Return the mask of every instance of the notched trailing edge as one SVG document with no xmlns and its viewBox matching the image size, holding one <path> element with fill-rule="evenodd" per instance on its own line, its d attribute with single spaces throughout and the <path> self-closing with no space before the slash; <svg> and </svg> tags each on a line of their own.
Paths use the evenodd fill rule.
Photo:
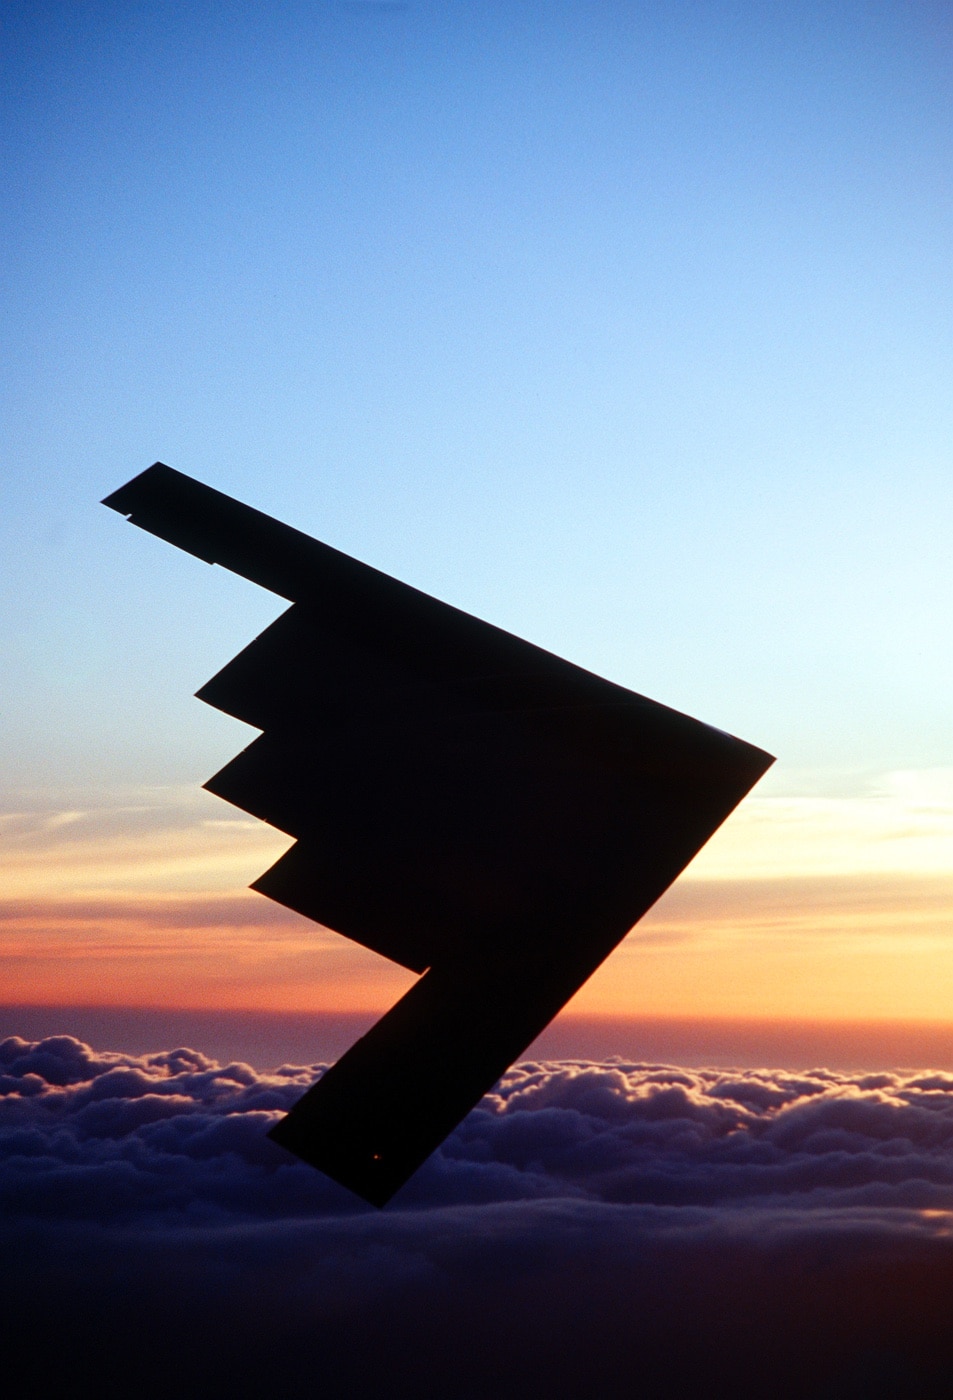
<svg viewBox="0 0 953 1400">
<path fill-rule="evenodd" d="M 293 835 L 296 844 L 251 887 L 423 975 L 406 995 L 320 1079 L 270 1132 L 275 1141 L 378 1207 L 387 1202 L 526 1048 L 695 855 L 774 760 L 762 750 L 599 677 L 373 569 L 158 462 L 103 501 L 137 525 L 209 563 L 219 564 L 291 601 L 292 606 L 199 691 L 200 699 L 261 729 L 261 736 L 205 785 L 226 800 Z"/>
</svg>

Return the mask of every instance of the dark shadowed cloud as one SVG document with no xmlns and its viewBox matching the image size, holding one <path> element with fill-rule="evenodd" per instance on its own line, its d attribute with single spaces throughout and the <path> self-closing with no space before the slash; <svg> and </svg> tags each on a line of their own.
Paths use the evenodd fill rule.
<svg viewBox="0 0 953 1400">
<path fill-rule="evenodd" d="M 188 1048 L 141 1056 L 97 1052 L 69 1036 L 36 1041 L 11 1038 L 0 1044 L 0 1196 L 4 1258 L 2 1304 L 24 1395 L 54 1395 L 81 1381 L 104 1395 L 243 1395 L 303 1384 L 320 1397 L 387 1395 L 599 1397 L 694 1393 L 695 1387 L 728 1384 L 741 1395 L 936 1395 L 948 1393 L 953 1357 L 946 1320 L 953 1288 L 953 1076 L 936 1073 L 851 1076 L 832 1072 L 722 1071 L 615 1062 L 527 1062 L 514 1068 L 384 1212 L 375 1211 L 268 1142 L 264 1130 L 314 1076 L 314 1066 L 259 1073 L 246 1064 L 221 1065 Z"/>
</svg>

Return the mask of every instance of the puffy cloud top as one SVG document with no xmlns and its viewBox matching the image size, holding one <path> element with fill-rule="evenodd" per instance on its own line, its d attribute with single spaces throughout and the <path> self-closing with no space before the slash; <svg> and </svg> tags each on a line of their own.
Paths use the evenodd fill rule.
<svg viewBox="0 0 953 1400">
<path fill-rule="evenodd" d="M 796 1208 L 878 1206 L 941 1210 L 953 1207 L 953 1076 L 815 1072 L 686 1070 L 657 1064 L 524 1063 L 511 1070 L 395 1201 L 392 1211 L 556 1198 L 624 1205 Z M 223 1066 L 186 1047 L 141 1057 L 96 1052 L 68 1035 L 36 1042 L 11 1037 L 0 1044 L 0 1200 L 8 1211 L 115 1222 L 185 1212 L 191 1220 L 244 1220 L 367 1212 L 363 1204 L 266 1139 L 267 1126 L 293 1103 L 322 1068 L 286 1066 L 266 1075 L 241 1062 Z M 427 1093 L 426 1083 L 408 1084 L 407 1095 Z"/>
<path fill-rule="evenodd" d="M 933 1073 L 864 1075 L 702 1070 L 620 1062 L 524 1063 L 514 1067 L 385 1210 L 379 1213 L 269 1142 L 265 1131 L 321 1070 L 288 1065 L 266 1075 L 243 1063 L 221 1065 L 186 1047 L 141 1057 L 95 1051 L 68 1035 L 36 1042 L 11 1037 L 0 1044 L 0 1308 L 24 1375 L 21 1396 L 72 1393 L 80 1369 L 91 1394 L 137 1396 L 251 1396 L 290 1386 L 332 1400 L 375 1395 L 547 1400 L 712 1393 L 758 1396 L 947 1396 L 953 1392 L 953 1351 L 947 1317 L 953 1282 L 953 1076 Z M 424 1082 L 407 1085 L 407 1096 L 428 1092 Z M 47 1346 L 51 1319 L 60 1345 Z"/>
</svg>

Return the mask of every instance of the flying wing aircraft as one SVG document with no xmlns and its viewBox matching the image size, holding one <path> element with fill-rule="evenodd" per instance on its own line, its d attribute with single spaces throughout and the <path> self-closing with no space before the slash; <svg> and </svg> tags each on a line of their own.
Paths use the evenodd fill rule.
<svg viewBox="0 0 953 1400">
<path fill-rule="evenodd" d="M 204 560 L 232 570 L 292 602 L 285 612 L 197 693 L 200 699 L 262 731 L 259 737 L 204 785 L 212 792 L 295 838 L 295 844 L 251 887 L 421 975 L 410 991 L 315 1084 L 269 1134 L 282 1146 L 379 1207 L 387 1202 L 519 1056 L 679 874 L 774 760 L 762 750 L 618 686 L 380 572 L 158 462 L 103 502 L 143 528 Z"/>
</svg>

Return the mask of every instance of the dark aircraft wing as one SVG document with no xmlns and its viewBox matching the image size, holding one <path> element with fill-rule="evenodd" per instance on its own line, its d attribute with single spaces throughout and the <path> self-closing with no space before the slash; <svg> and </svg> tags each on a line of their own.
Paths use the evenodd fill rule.
<svg viewBox="0 0 953 1400">
<path fill-rule="evenodd" d="M 199 698 L 261 730 L 261 735 L 204 785 L 209 790 L 296 838 L 295 845 L 251 887 L 422 975 L 412 989 L 311 1088 L 270 1136 L 374 1204 L 383 1205 L 507 1069 L 678 875 L 773 761 L 766 752 L 600 678 L 414 589 L 158 462 L 104 501 L 134 523 L 211 563 L 217 563 L 290 600 L 293 605 L 198 692 Z"/>
</svg>

